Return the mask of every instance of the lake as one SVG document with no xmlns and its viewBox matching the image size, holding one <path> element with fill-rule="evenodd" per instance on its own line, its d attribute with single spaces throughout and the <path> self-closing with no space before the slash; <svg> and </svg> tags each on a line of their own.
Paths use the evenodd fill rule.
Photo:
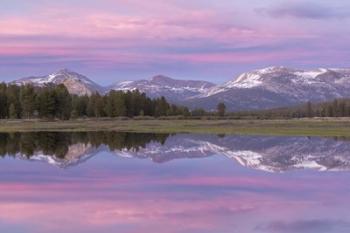
<svg viewBox="0 0 350 233">
<path fill-rule="evenodd" d="M 165 232 L 170 233 L 350 233 L 350 138 L 247 136 L 210 135 L 200 134 L 147 134 L 104 132 L 41 132 L 29 133 L 0 133 L 0 232 L 9 233 L 78 233 L 108 233 L 112 232 L 135 233 Z"/>
</svg>

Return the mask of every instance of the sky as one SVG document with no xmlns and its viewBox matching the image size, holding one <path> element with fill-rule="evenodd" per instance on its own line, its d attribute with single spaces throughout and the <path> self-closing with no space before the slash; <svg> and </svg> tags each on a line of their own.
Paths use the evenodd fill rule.
<svg viewBox="0 0 350 233">
<path fill-rule="evenodd" d="M 227 0 L 154 0 L 150 1 L 136 0 L 62 0 L 58 1 L 42 0 L 2 0 L 0 8 L 0 80 L 5 81 L 33 75 L 45 75 L 66 68 L 82 73 L 98 83 L 105 85 L 120 81 L 150 78 L 154 75 L 161 74 L 180 79 L 206 80 L 216 83 L 221 83 L 232 79 L 242 72 L 274 65 L 299 68 L 338 67 L 349 67 L 350 53 L 350 2 L 345 0 L 289 0 L 251 0 L 247 1 Z"/>
</svg>

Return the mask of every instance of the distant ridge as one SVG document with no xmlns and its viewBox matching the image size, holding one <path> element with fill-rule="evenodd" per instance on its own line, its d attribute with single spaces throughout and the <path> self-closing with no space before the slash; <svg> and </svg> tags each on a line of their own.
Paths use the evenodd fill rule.
<svg viewBox="0 0 350 233">
<path fill-rule="evenodd" d="M 153 98 L 157 97 L 164 96 L 170 101 L 176 103 L 183 103 L 185 100 L 197 95 L 203 94 L 209 91 L 211 87 L 215 87 L 215 84 L 209 82 L 203 81 L 183 80 L 179 80 L 173 79 L 169 77 L 161 75 L 158 75 L 148 80 L 128 81 L 124 82 L 120 82 L 113 85 L 109 87 L 109 89 L 116 90 L 133 90 L 137 89 L 142 92 Z"/>
</svg>

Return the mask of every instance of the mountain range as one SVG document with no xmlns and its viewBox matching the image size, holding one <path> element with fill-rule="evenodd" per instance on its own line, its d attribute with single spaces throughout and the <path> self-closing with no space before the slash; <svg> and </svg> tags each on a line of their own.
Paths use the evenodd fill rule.
<svg viewBox="0 0 350 233">
<path fill-rule="evenodd" d="M 207 110 L 215 110 L 218 102 L 224 102 L 230 111 L 249 110 L 265 109 L 292 106 L 304 103 L 308 101 L 315 102 L 319 102 L 328 101 L 337 98 L 350 98 L 350 69 L 336 69 L 322 68 L 311 70 L 294 69 L 275 66 L 244 73 L 233 79 L 223 84 L 219 85 L 205 81 L 183 80 L 177 80 L 166 76 L 160 75 L 154 77 L 148 80 L 124 81 L 116 83 L 107 87 L 103 87 L 84 76 L 75 72 L 65 69 L 46 76 L 30 77 L 19 79 L 12 82 L 14 84 L 21 85 L 29 83 L 38 86 L 42 86 L 49 83 L 59 84 L 63 83 L 71 94 L 84 95 L 90 95 L 95 92 L 103 94 L 111 90 L 120 90 L 125 91 L 137 89 L 152 98 L 164 96 L 172 103 L 186 106 L 192 109 L 197 108 L 203 108 Z"/>
</svg>

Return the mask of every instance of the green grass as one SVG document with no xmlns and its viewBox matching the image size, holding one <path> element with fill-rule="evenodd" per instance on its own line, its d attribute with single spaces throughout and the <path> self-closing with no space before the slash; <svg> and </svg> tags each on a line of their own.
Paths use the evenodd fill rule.
<svg viewBox="0 0 350 233">
<path fill-rule="evenodd" d="M 126 132 L 142 132 L 165 133 L 197 133 L 220 134 L 260 135 L 311 136 L 339 136 L 350 137 L 350 119 L 312 119 L 290 120 L 143 120 L 93 119 L 80 119 L 82 120 L 59 121 L 23 120 L 4 120 L 0 121 L 0 132 L 13 132 L 36 131 L 99 131 L 104 130 Z"/>
</svg>

